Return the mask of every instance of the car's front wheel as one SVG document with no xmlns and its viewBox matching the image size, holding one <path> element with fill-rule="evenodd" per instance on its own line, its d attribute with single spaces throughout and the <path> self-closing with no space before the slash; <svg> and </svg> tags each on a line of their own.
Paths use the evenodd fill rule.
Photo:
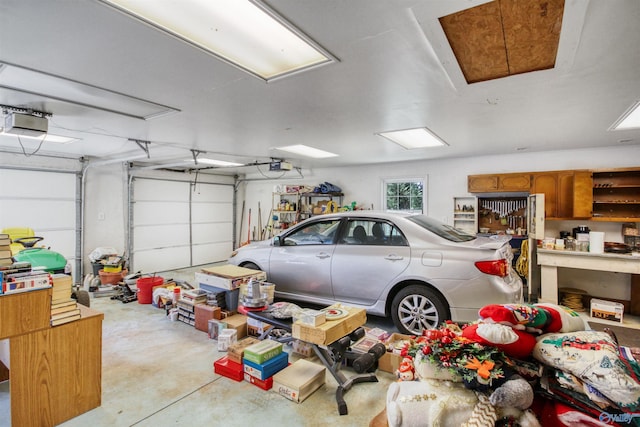
<svg viewBox="0 0 640 427">
<path fill-rule="evenodd" d="M 241 265 L 241 267 L 242 267 L 254 270 L 261 270 L 257 264 L 250 262 L 248 262 Z"/>
<path fill-rule="evenodd" d="M 449 313 L 446 305 L 441 296 L 426 286 L 420 285 L 409 285 L 401 290 L 394 298 L 392 302 L 391 309 L 392 319 L 395 325 L 401 333 L 415 335 L 421 335 L 423 330 L 428 329 L 436 328 L 440 326 L 442 322 L 449 319 Z"/>
</svg>

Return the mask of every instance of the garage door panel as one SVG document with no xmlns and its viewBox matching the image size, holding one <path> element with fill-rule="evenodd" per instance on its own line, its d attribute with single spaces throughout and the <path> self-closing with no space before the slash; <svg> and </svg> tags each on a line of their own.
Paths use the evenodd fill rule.
<svg viewBox="0 0 640 427">
<path fill-rule="evenodd" d="M 17 196 L 20 198 L 68 198 L 71 196 L 74 201 L 76 183 L 76 176 L 72 173 L 44 172 L 44 171 L 0 169 L 0 197 L 9 196 Z"/>
<path fill-rule="evenodd" d="M 190 186 L 188 182 L 181 182 L 161 180 L 145 179 L 136 179 L 135 194 L 136 201 L 155 201 L 178 202 L 188 202 L 190 197 L 189 192 Z"/>
<path fill-rule="evenodd" d="M 194 203 L 205 202 L 220 202 L 227 203 L 233 199 L 233 188 L 229 186 L 225 186 L 206 184 L 198 184 L 192 195 L 192 199 Z"/>
<path fill-rule="evenodd" d="M 180 203 L 158 202 L 136 202 L 135 209 L 134 226 L 154 224 L 163 224 L 180 222 L 183 223 L 188 223 L 189 219 L 189 204 L 181 202 Z"/>
<path fill-rule="evenodd" d="M 162 250 L 163 256 L 159 257 L 156 250 L 145 250 L 137 251 L 135 258 L 135 269 L 143 272 L 148 273 L 178 269 L 190 264 L 190 257 L 188 247 L 178 247 L 174 248 L 166 248 Z"/>
<path fill-rule="evenodd" d="M 69 240 L 69 233 L 75 231 L 72 229 L 70 230 L 48 231 L 41 233 L 35 233 L 45 239 L 39 243 L 49 248 L 52 250 L 60 253 L 69 260 L 75 259 L 75 240 Z"/>
<path fill-rule="evenodd" d="M 0 228 L 25 227 L 33 229 L 35 235 L 45 238 L 40 244 L 62 254 L 69 261 L 75 261 L 77 248 L 77 214 L 76 209 L 78 201 L 76 201 L 78 180 L 75 172 L 61 172 L 24 169 L 0 169 Z M 77 272 L 74 267 L 74 281 L 78 281 Z"/>
<path fill-rule="evenodd" d="M 168 247 L 183 245 L 188 247 L 190 243 L 189 236 L 189 224 L 167 224 L 165 225 L 136 227 L 134 231 L 134 241 L 138 249 L 143 250 L 148 250 L 154 248 L 158 249 Z"/>
<path fill-rule="evenodd" d="M 193 224 L 193 244 L 214 243 L 225 241 L 228 242 L 231 238 L 231 225 L 228 223 L 212 223 L 208 224 Z"/>
<path fill-rule="evenodd" d="M 132 230 L 133 244 L 132 251 L 133 267 L 138 271 L 142 265 L 149 265 L 149 252 L 153 253 L 156 259 L 153 263 L 169 265 L 173 268 L 181 268 L 209 263 L 228 258 L 233 245 L 233 186 L 207 183 L 200 183 L 194 186 L 187 182 L 175 182 L 155 179 L 137 178 L 133 180 L 133 209 Z M 175 260 L 176 247 L 180 248 L 179 262 Z"/>
<path fill-rule="evenodd" d="M 192 219 L 194 223 L 205 222 L 211 222 L 214 218 L 216 222 L 227 222 L 232 223 L 233 217 L 233 207 L 231 201 L 226 203 L 198 203 L 192 205 Z"/>
<path fill-rule="evenodd" d="M 232 244 L 229 242 L 222 242 L 218 243 L 215 243 L 199 245 L 193 245 L 193 265 L 199 265 L 227 260 L 232 252 Z"/>
<path fill-rule="evenodd" d="M 40 231 L 53 228 L 68 228 L 73 233 L 75 230 L 75 223 L 76 213 L 74 200 L 30 199 L 1 200 L 2 206 L 13 206 L 16 208 L 6 208 L 0 209 L 0 228 L 15 227 L 26 227 L 34 229 L 37 236 Z M 76 240 L 72 238 L 72 243 Z"/>
</svg>

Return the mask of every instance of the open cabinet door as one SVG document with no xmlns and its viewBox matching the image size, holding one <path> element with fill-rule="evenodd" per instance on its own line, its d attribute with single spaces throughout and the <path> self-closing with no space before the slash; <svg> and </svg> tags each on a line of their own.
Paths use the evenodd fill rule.
<svg viewBox="0 0 640 427">
<path fill-rule="evenodd" d="M 528 196 L 527 216 L 528 230 L 527 228 L 528 238 L 528 274 L 526 279 L 527 285 L 527 302 L 532 303 L 537 302 L 540 294 L 541 278 L 540 268 L 537 262 L 537 241 L 544 238 L 545 230 L 545 203 L 544 194 L 532 194 Z"/>
</svg>

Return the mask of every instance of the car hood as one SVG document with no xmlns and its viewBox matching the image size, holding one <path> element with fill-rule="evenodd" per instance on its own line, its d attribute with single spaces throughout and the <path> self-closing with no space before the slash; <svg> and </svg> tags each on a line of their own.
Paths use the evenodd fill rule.
<svg viewBox="0 0 640 427">
<path fill-rule="evenodd" d="M 273 239 L 266 239 L 268 240 L 256 241 L 252 242 L 237 249 L 237 251 L 241 252 L 247 249 L 254 249 L 267 247 L 272 246 L 272 243 Z"/>
</svg>

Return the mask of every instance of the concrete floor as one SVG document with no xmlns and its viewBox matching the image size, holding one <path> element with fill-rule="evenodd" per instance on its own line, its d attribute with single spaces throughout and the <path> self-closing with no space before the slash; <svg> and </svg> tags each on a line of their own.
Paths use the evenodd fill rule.
<svg viewBox="0 0 640 427">
<path fill-rule="evenodd" d="M 299 405 L 271 391 L 265 391 L 244 381 L 237 382 L 214 373 L 213 362 L 227 353 L 217 351 L 217 341 L 209 339 L 207 334 L 179 321 L 170 321 L 161 309 L 133 302 L 125 304 L 107 297 L 91 299 L 91 307 L 104 313 L 103 338 L 102 405 L 61 425 L 66 427 L 137 426 L 189 426 L 212 425 L 239 426 L 255 425 L 266 426 L 366 426 L 385 407 L 386 390 L 396 376 L 380 371 L 376 372 L 379 382 L 355 384 L 345 395 L 349 413 L 343 416 L 339 415 L 335 397 L 337 382 L 327 371 L 326 384 Z M 9 381 L 0 384 L 0 427 L 10 427 Z M 193 279 L 172 273 L 171 278 L 185 280 L 191 283 Z M 355 373 L 346 367 L 343 371 L 347 377 Z M 299 356 L 291 353 L 289 360 L 293 363 Z M 308 359 L 322 364 L 317 358 Z"/>
<path fill-rule="evenodd" d="M 135 302 L 125 304 L 104 297 L 91 299 L 91 307 L 106 314 L 103 325 L 103 352 L 102 405 L 61 425 L 66 427 L 137 426 L 185 426 L 214 425 L 237 426 L 257 425 L 264 426 L 367 426 L 372 419 L 384 409 L 386 392 L 389 384 L 395 381 L 395 376 L 381 371 L 376 372 L 379 382 L 356 384 L 345 394 L 349 415 L 339 416 L 335 398 L 337 383 L 330 374 L 326 373 L 326 384 L 299 405 L 271 391 L 264 391 L 246 382 L 237 382 L 213 373 L 213 362 L 226 353 L 217 351 L 217 342 L 208 338 L 207 334 L 181 322 L 169 320 L 161 309 Z M 0 427 L 10 427 L 9 382 L 0 383 Z M 638 332 L 620 329 L 618 337 L 621 344 L 638 347 Z M 159 275 L 193 283 L 193 268 Z M 369 316 L 367 325 L 395 331 L 389 320 Z M 354 372 L 347 368 L 342 371 L 348 376 Z M 291 353 L 290 362 L 300 357 Z"/>
</svg>

